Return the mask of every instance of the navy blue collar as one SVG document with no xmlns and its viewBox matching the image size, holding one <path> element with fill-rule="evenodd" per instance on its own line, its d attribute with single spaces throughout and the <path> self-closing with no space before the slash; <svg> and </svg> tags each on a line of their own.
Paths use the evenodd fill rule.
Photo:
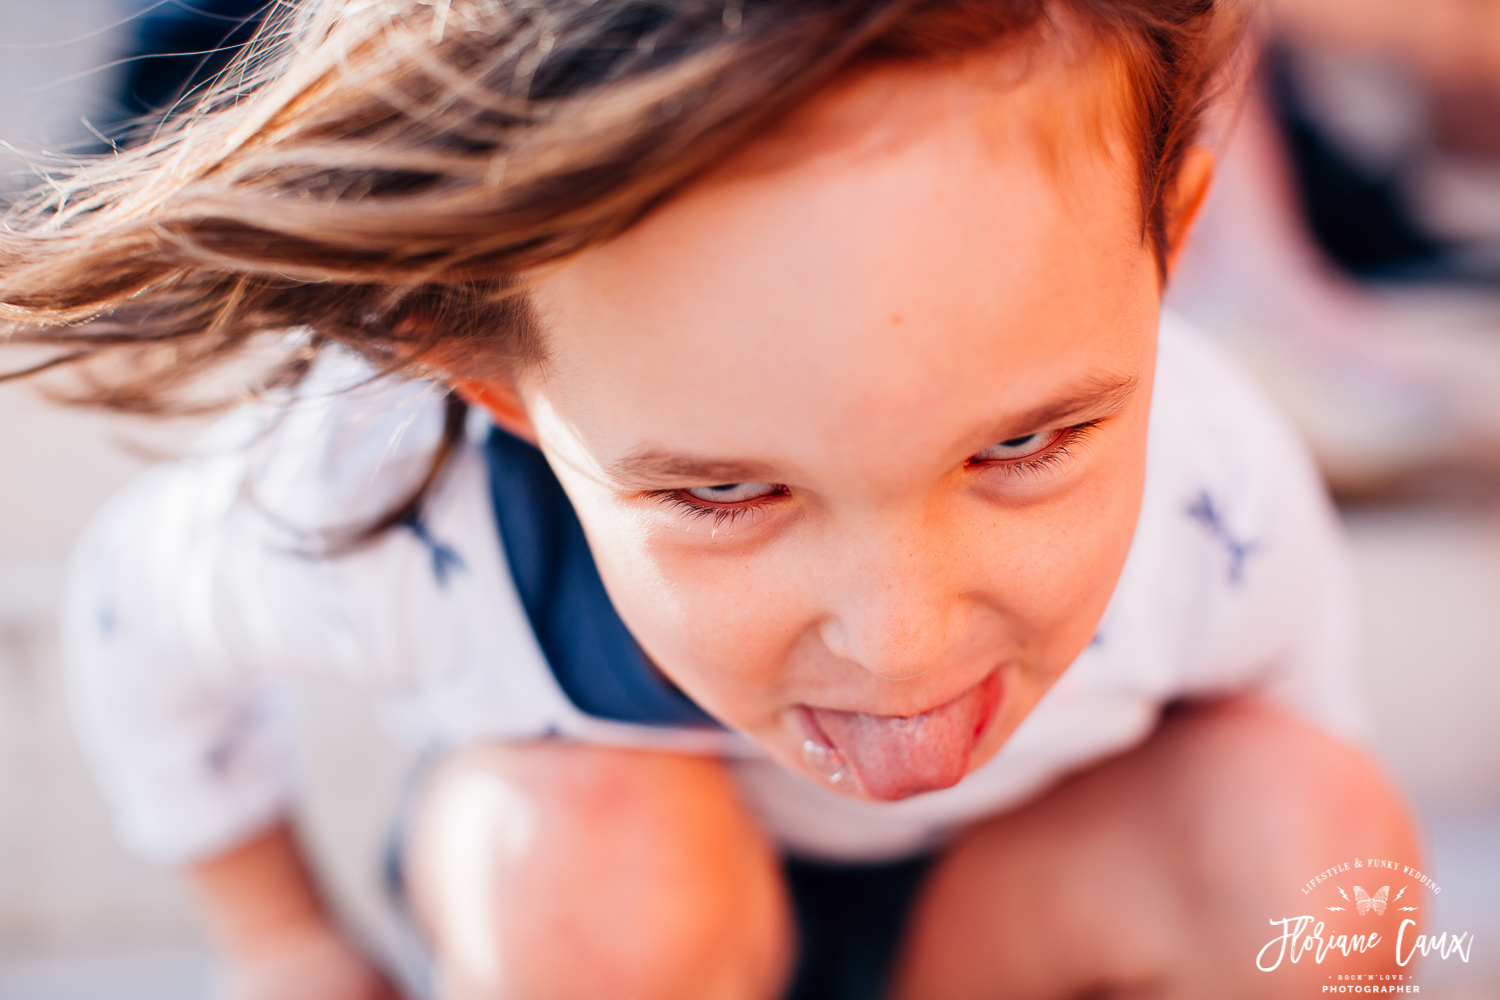
<svg viewBox="0 0 1500 1000">
<path fill-rule="evenodd" d="M 576 514 L 542 453 L 532 445 L 496 428 L 486 442 L 493 507 L 510 571 L 537 640 L 558 683 L 572 703 L 587 715 L 624 722 L 663 726 L 718 726 L 715 721 L 654 668 L 618 615 L 604 587 Z"/>
</svg>

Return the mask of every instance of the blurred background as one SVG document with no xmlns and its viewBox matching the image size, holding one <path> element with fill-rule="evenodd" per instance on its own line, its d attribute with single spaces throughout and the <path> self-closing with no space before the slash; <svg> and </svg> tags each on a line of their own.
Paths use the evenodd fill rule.
<svg viewBox="0 0 1500 1000">
<path fill-rule="evenodd" d="M 1432 961 L 1418 974 L 1425 994 L 1456 1000 L 1500 999 L 1500 0 L 1270 0 L 1247 99 L 1220 123 L 1221 176 L 1170 296 L 1173 303 L 1243 359 L 1296 419 L 1328 477 L 1354 542 L 1364 607 L 1364 676 L 1377 721 L 1376 750 L 1417 810 L 1441 896 L 1434 926 L 1475 935 L 1470 963 Z M 73 747 L 62 698 L 54 620 L 64 560 L 91 511 L 173 439 L 171 433 L 48 405 L 26 386 L 3 385 L 0 400 L 0 1000 L 205 1000 L 211 992 L 210 963 L 180 883 L 115 847 L 104 807 Z M 186 77 L 237 36 L 246 0 L 0 0 L 0 197 L 35 180 L 7 148 L 65 153 L 101 148 L 123 120 L 170 102 Z M 300 725 L 305 819 L 334 896 L 360 934 L 399 963 L 401 939 L 382 904 L 377 875 L 386 822 L 410 760 L 379 734 L 357 693 L 331 686 L 304 692 Z M 173 59 L 131 59 L 143 51 L 189 53 Z"/>
</svg>

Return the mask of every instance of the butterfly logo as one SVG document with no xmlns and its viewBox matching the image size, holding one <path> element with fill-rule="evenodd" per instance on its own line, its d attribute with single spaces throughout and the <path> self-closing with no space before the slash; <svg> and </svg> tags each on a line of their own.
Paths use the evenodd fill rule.
<svg viewBox="0 0 1500 1000">
<path fill-rule="evenodd" d="M 1376 915 L 1384 915 L 1389 895 L 1389 886 L 1383 886 L 1371 896 L 1367 894 L 1363 888 L 1357 885 L 1354 888 L 1354 900 L 1359 916 L 1364 915 L 1373 909 Z"/>
</svg>

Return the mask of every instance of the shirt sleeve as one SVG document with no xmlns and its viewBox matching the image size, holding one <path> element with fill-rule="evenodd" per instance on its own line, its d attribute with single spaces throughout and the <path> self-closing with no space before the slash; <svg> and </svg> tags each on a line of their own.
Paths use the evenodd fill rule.
<svg viewBox="0 0 1500 1000">
<path fill-rule="evenodd" d="M 74 554 L 63 604 L 63 650 L 76 728 L 126 845 L 155 860 L 178 865 L 217 853 L 252 835 L 287 810 L 294 790 L 290 725 L 294 683 L 323 672 L 366 679 L 368 655 L 352 635 L 346 577 L 329 540 L 381 513 L 419 481 L 441 428 L 441 394 L 414 385 L 311 393 L 294 405 L 248 409 L 225 420 L 186 458 L 152 468 L 99 512 Z"/>
<path fill-rule="evenodd" d="M 220 852 L 268 824 L 287 808 L 290 792 L 286 694 L 224 647 L 223 582 L 216 565 L 225 554 L 235 483 L 233 463 L 218 462 L 207 468 L 181 464 L 153 469 L 114 499 L 95 519 L 74 554 L 62 614 L 63 647 L 74 717 L 84 751 L 111 807 L 122 839 L 131 848 L 159 862 L 181 864 Z"/>
</svg>

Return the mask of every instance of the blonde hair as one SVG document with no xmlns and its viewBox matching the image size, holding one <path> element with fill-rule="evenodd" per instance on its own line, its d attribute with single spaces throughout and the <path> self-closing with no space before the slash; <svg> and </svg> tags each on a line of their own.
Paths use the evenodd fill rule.
<svg viewBox="0 0 1500 1000">
<path fill-rule="evenodd" d="M 282 0 L 251 47 L 190 107 L 159 124 L 146 142 L 77 166 L 10 210 L 0 241 L 0 318 L 10 339 L 57 352 L 29 370 L 115 359 L 107 375 L 95 371 L 76 396 L 81 402 L 135 412 L 167 412 L 199 375 L 243 353 L 266 333 L 302 331 L 262 379 L 264 386 L 294 383 L 325 344 L 344 344 L 390 370 L 414 371 L 434 353 L 491 371 L 535 358 L 539 340 L 520 288 L 525 272 L 609 239 L 846 71 L 877 60 L 943 60 L 1034 31 L 1058 8 L 1125 57 L 1137 139 L 1143 237 L 1164 260 L 1165 193 L 1192 138 L 1233 27 L 1222 0 L 538 0 L 526 4 L 496 0 Z"/>
</svg>

